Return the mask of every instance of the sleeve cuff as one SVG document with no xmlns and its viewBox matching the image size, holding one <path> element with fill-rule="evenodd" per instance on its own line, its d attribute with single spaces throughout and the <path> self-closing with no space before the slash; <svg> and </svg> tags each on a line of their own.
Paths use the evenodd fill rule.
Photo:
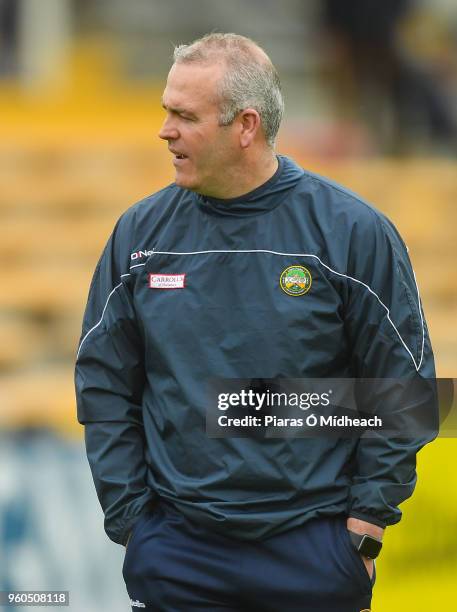
<svg viewBox="0 0 457 612">
<path fill-rule="evenodd" d="M 126 524 L 122 531 L 119 539 L 119 543 L 124 546 L 126 545 L 130 534 L 133 530 L 138 521 L 144 516 L 150 512 L 144 511 L 143 512 L 130 519 Z"/>
<path fill-rule="evenodd" d="M 349 518 L 355 518 L 375 525 L 384 529 L 387 527 L 387 523 L 371 515 L 356 511 L 357 510 L 351 510 L 348 515 Z"/>
</svg>

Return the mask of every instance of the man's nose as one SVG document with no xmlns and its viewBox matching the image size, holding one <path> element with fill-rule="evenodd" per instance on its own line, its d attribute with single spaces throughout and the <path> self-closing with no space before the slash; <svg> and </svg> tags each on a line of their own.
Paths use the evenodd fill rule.
<svg viewBox="0 0 457 612">
<path fill-rule="evenodd" d="M 179 138 L 179 133 L 177 129 L 173 125 L 170 120 L 170 118 L 166 118 L 158 134 L 159 138 L 166 140 L 173 140 Z"/>
</svg>

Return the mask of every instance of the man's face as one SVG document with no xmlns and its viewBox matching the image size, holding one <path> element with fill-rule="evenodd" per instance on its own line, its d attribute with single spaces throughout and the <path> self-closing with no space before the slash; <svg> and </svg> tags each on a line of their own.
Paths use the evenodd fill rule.
<svg viewBox="0 0 457 612">
<path fill-rule="evenodd" d="M 177 185 L 203 194 L 222 197 L 225 190 L 224 185 L 230 179 L 232 166 L 240 163 L 240 147 L 236 125 L 219 126 L 219 100 L 217 94 L 217 84 L 223 73 L 223 65 L 210 66 L 205 64 L 191 63 L 188 64 L 175 64 L 170 71 L 162 99 L 163 106 L 167 113 L 166 119 L 159 133 L 159 137 L 167 141 L 170 151 L 174 154 L 173 161 L 176 173 L 175 180 Z"/>
</svg>

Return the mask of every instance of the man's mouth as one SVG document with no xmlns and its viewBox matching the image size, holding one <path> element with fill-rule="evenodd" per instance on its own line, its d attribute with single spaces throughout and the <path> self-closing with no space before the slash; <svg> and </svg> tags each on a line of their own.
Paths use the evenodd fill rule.
<svg viewBox="0 0 457 612">
<path fill-rule="evenodd" d="M 180 152 L 170 149 L 169 149 L 172 154 L 174 155 L 175 159 L 186 159 L 187 157 L 186 155 Z"/>
</svg>

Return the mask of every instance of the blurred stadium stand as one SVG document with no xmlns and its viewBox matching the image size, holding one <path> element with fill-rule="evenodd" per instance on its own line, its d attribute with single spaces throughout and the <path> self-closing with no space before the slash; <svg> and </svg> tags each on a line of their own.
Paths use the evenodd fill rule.
<svg viewBox="0 0 457 612">
<path fill-rule="evenodd" d="M 129 602 L 120 573 L 123 559 L 123 548 L 111 545 L 103 535 L 103 519 L 92 483 L 87 477 L 87 463 L 81 445 L 60 440 L 43 429 L 17 432 L 13 435 L 0 434 L 0 568 L 0 591 L 15 590 L 70 590 L 70 610 L 77 612 L 96 612 L 103 610 L 114 612 L 124 612 L 129 609 Z M 29 607 L 17 606 L 13 610 L 28 611 Z M 57 609 L 45 606 L 39 610 Z M 2 610 L 13 609 L 0 606 Z"/>
<path fill-rule="evenodd" d="M 71 608 L 80 611 L 127 609 L 120 571 L 122 552 L 104 540 L 101 517 L 81 443 L 81 427 L 76 423 L 73 384 L 73 366 L 89 284 L 96 262 L 118 216 L 132 203 L 172 181 L 172 168 L 166 146 L 156 136 L 163 117 L 159 101 L 174 43 L 186 42 L 210 30 L 236 31 L 253 37 L 265 46 L 279 68 L 284 82 L 287 113 L 278 148 L 311 170 L 325 174 L 358 192 L 393 219 L 408 245 L 421 290 L 440 377 L 457 376 L 457 166 L 454 152 L 424 141 L 422 126 L 402 156 L 385 155 L 384 138 L 375 138 L 380 126 L 359 120 L 357 105 L 346 115 L 338 98 L 328 98 L 329 57 L 324 54 L 320 0 L 303 3 L 298 0 L 234 0 L 231 4 L 214 0 L 136 0 L 130 4 L 122 0 L 0 0 L 0 21 L 11 35 L 0 39 L 0 141 L 0 380 L 0 588 L 72 588 L 77 602 Z M 457 523 L 449 463 L 456 440 L 441 440 L 419 455 L 420 485 L 402 525 L 402 537 L 392 530 L 390 550 L 379 563 L 378 610 L 412 609 L 400 606 L 422 575 L 422 602 L 413 607 L 416 612 L 438 602 L 432 580 L 440 580 L 443 604 L 456 594 L 445 565 L 455 561 Z M 457 5 L 447 0 L 421 1 L 404 37 L 423 41 L 417 53 L 439 71 L 451 94 L 456 91 Z M 440 574 L 427 580 L 427 555 L 432 548 Z M 401 592 L 392 577 L 406 568 L 405 588 Z M 444 520 L 446 532 L 435 529 L 431 520 Z M 421 541 L 406 540 L 408 532 L 424 534 Z M 59 572 L 63 554 L 68 560 L 65 578 Z M 449 499 L 442 494 L 445 473 Z"/>
</svg>

